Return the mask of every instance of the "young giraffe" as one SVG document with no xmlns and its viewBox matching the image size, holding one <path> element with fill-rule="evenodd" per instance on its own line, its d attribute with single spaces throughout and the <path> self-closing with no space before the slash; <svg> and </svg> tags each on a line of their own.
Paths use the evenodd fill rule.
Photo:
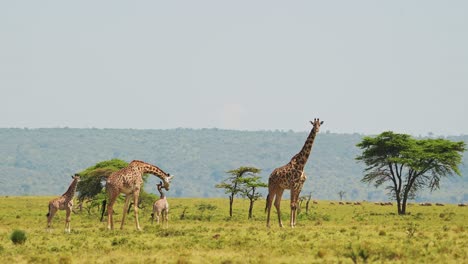
<svg viewBox="0 0 468 264">
<path fill-rule="evenodd" d="M 107 207 L 108 219 L 108 229 L 113 229 L 113 206 L 118 196 L 122 193 L 126 194 L 124 209 L 120 228 L 123 229 L 125 219 L 130 200 L 133 196 L 133 201 L 135 217 L 135 222 L 137 230 L 141 230 L 138 219 L 138 200 L 141 186 L 143 182 L 142 175 L 148 173 L 152 174 L 158 177 L 163 181 L 165 190 L 169 190 L 170 181 L 173 177 L 163 171 L 158 167 L 142 161 L 135 160 L 130 162 L 128 166 L 111 174 L 107 179 L 106 184 L 106 188 L 108 196 L 108 203 Z"/>
<path fill-rule="evenodd" d="M 277 168 L 270 174 L 268 187 L 269 191 L 267 198 L 265 211 L 267 211 L 267 227 L 270 227 L 270 213 L 273 200 L 274 198 L 275 200 L 274 204 L 278 215 L 279 226 L 283 227 L 281 219 L 280 205 L 282 196 L 285 189 L 291 189 L 291 201 L 290 205 L 291 209 L 290 226 L 293 227 L 296 225 L 296 214 L 298 198 L 302 189 L 304 183 L 306 179 L 306 176 L 304 172 L 304 168 L 310 154 L 315 137 L 319 131 L 320 126 L 324 123 L 317 118 L 313 122 L 310 121 L 313 127 L 301 151 L 294 156 L 289 163 L 281 167 Z"/>
<path fill-rule="evenodd" d="M 154 217 L 156 216 L 157 224 L 159 224 L 160 216 L 162 217 L 162 223 L 166 222 L 166 228 L 168 225 L 168 221 L 169 205 L 166 197 L 162 190 L 163 184 L 162 186 L 162 182 L 161 181 L 158 185 L 157 183 L 157 188 L 160 194 L 160 199 L 154 202 L 153 207 L 153 211 L 151 215 L 152 217 L 152 225 L 154 221 Z"/>
<path fill-rule="evenodd" d="M 58 210 L 66 210 L 66 217 L 65 232 L 70 233 L 71 230 L 70 225 L 71 218 L 71 214 L 73 207 L 73 199 L 76 189 L 78 183 L 80 179 L 80 175 L 76 174 L 72 176 L 73 180 L 68 189 L 63 195 L 50 201 L 48 205 L 47 222 L 47 229 L 50 229 L 52 219 Z"/>
</svg>

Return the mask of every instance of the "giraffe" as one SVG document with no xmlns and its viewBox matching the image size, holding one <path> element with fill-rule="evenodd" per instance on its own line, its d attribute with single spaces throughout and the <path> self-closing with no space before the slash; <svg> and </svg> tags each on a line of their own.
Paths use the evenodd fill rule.
<svg viewBox="0 0 468 264">
<path fill-rule="evenodd" d="M 112 217 L 113 213 L 113 206 L 120 193 L 124 193 L 126 196 L 120 230 L 123 229 L 125 219 L 130 200 L 133 196 L 133 201 L 135 217 L 135 222 L 137 230 L 141 230 L 138 219 L 138 202 L 141 186 L 143 182 L 142 175 L 146 173 L 152 174 L 160 178 L 163 181 L 165 190 L 169 190 L 169 185 L 173 176 L 171 176 L 163 171 L 158 167 L 145 162 L 137 160 L 133 160 L 128 166 L 111 174 L 107 179 L 106 184 L 106 189 L 109 201 L 107 207 L 108 218 L 107 220 L 108 224 L 107 227 L 112 230 L 114 226 Z"/>
<path fill-rule="evenodd" d="M 160 194 L 160 199 L 154 202 L 153 207 L 153 211 L 151 215 L 152 217 L 152 224 L 154 220 L 155 215 L 156 217 L 157 222 L 159 225 L 160 215 L 162 218 L 162 223 L 166 222 L 166 228 L 168 225 L 168 221 L 169 205 L 166 197 L 162 190 L 163 184 L 162 186 L 162 182 L 161 181 L 158 185 L 157 183 L 157 188 Z"/>
<path fill-rule="evenodd" d="M 304 172 L 304 168 L 310 154 L 316 135 L 319 131 L 320 127 L 323 122 L 318 119 L 320 118 L 315 118 L 314 121 L 310 121 L 313 127 L 307 138 L 303 147 L 300 152 L 293 156 L 289 163 L 281 167 L 274 169 L 269 178 L 268 190 L 269 190 L 267 198 L 265 211 L 267 211 L 267 227 L 270 227 L 270 213 L 273 200 L 274 198 L 275 200 L 274 204 L 276 208 L 278 216 L 279 226 L 283 227 L 281 219 L 280 205 L 282 196 L 285 189 L 291 189 L 291 200 L 290 204 L 291 210 L 290 225 L 293 229 L 296 224 L 296 214 L 298 198 L 302 189 L 304 183 L 306 179 L 306 176 Z"/>
<path fill-rule="evenodd" d="M 66 210 L 66 217 L 65 232 L 70 233 L 71 230 L 70 225 L 71 217 L 71 213 L 73 209 L 73 198 L 76 191 L 76 187 L 81 177 L 77 174 L 71 177 L 73 180 L 68 189 L 63 195 L 50 201 L 48 205 L 47 222 L 47 229 L 50 230 L 51 222 L 55 214 L 59 210 Z"/>
</svg>

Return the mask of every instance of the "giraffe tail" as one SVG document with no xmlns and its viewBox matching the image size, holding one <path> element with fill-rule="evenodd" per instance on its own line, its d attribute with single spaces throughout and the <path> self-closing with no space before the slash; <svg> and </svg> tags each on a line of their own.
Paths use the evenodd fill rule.
<svg viewBox="0 0 468 264">
<path fill-rule="evenodd" d="M 106 200 L 107 199 L 103 200 L 102 205 L 102 209 L 100 221 L 102 222 L 103 220 L 104 215 L 105 211 L 105 207 L 107 202 Z"/>
<path fill-rule="evenodd" d="M 49 217 L 50 215 L 50 203 L 48 206 L 48 214 L 47 212 L 46 217 Z"/>
</svg>

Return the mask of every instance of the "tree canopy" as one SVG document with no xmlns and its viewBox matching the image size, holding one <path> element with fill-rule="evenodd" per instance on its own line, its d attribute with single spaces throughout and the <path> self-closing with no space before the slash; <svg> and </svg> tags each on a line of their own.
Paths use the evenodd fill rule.
<svg viewBox="0 0 468 264">
<path fill-rule="evenodd" d="M 83 200 L 88 199 L 93 199 L 97 195 L 102 192 L 104 187 L 103 183 L 109 175 L 116 171 L 126 167 L 128 163 L 122 160 L 118 159 L 113 159 L 100 162 L 78 173 L 81 179 L 77 186 L 78 200 L 82 202 Z"/>
<path fill-rule="evenodd" d="M 464 141 L 455 142 L 445 139 L 434 139 L 430 138 L 422 139 L 416 139 L 406 134 L 400 134 L 390 131 L 386 131 L 375 137 L 365 137 L 356 145 L 363 150 L 361 155 L 357 156 L 356 159 L 366 164 L 365 173 L 362 181 L 369 183 L 373 182 L 376 187 L 388 183 L 387 190 L 389 191 L 389 195 L 397 201 L 399 214 L 406 214 L 406 204 L 408 199 L 414 199 L 418 191 L 425 187 L 430 188 L 431 191 L 440 188 L 440 181 L 442 177 L 450 176 L 454 174 L 461 175 L 458 165 L 462 162 L 462 153 L 466 150 Z"/>
<path fill-rule="evenodd" d="M 225 189 L 225 193 L 229 195 L 230 206 L 229 213 L 232 218 L 232 209 L 234 198 L 237 195 L 243 192 L 247 185 L 250 190 L 251 186 L 245 184 L 247 183 L 254 184 L 258 184 L 258 179 L 253 182 L 245 178 L 249 176 L 254 176 L 262 171 L 258 168 L 252 167 L 246 167 L 242 166 L 237 169 L 226 172 L 231 175 L 221 183 L 215 185 L 216 188 L 220 188 Z M 255 186 L 253 192 L 255 195 L 255 188 L 259 186 Z"/>
<path fill-rule="evenodd" d="M 258 200 L 262 195 L 258 192 L 258 188 L 263 188 L 268 187 L 268 184 L 261 182 L 261 177 L 254 174 L 253 174 L 249 176 L 251 177 L 243 177 L 239 179 L 239 182 L 241 186 L 240 191 L 241 196 L 243 197 L 247 197 L 250 201 L 248 218 L 251 219 L 252 217 L 253 208 L 254 202 Z M 260 171 L 259 169 L 257 173 L 261 172 Z"/>
</svg>

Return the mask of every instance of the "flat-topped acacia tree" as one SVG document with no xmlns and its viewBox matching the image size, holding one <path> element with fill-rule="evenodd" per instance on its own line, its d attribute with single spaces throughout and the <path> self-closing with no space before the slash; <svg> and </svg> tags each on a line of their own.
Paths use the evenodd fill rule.
<svg viewBox="0 0 468 264">
<path fill-rule="evenodd" d="M 430 188 L 431 191 L 439 188 L 441 178 L 455 174 L 462 176 L 458 167 L 462 160 L 462 154 L 466 149 L 466 145 L 463 141 L 455 142 L 443 138 L 434 139 L 430 138 L 416 139 L 406 134 L 398 134 L 391 131 L 386 131 L 374 137 L 364 137 L 361 142 L 356 145 L 364 151 L 356 159 L 366 165 L 365 172 L 362 182 L 371 183 L 378 187 L 384 184 L 388 184 L 386 188 L 389 192 L 389 195 L 396 200 L 398 207 L 398 214 L 402 215 L 406 214 L 406 205 L 408 199 L 414 199 L 418 191 L 425 187 Z"/>
<path fill-rule="evenodd" d="M 242 185 L 241 190 L 240 192 L 242 197 L 246 197 L 250 200 L 249 206 L 249 210 L 248 219 L 252 219 L 253 208 L 255 201 L 257 201 L 262 195 L 258 192 L 258 188 L 263 188 L 268 187 L 268 184 L 264 183 L 260 181 L 261 177 L 262 176 L 257 176 L 253 174 L 251 177 L 244 177 L 240 179 L 241 187 Z M 258 174 L 260 171 L 259 169 Z"/>
<path fill-rule="evenodd" d="M 240 167 L 237 169 L 226 172 L 231 175 L 220 184 L 216 184 L 215 187 L 225 189 L 225 193 L 229 195 L 229 203 L 230 201 L 229 214 L 231 218 L 233 210 L 232 210 L 234 198 L 237 195 L 242 192 L 242 179 L 247 176 L 251 176 L 256 174 L 260 172 L 261 170 L 257 168 L 253 167 Z"/>
</svg>

